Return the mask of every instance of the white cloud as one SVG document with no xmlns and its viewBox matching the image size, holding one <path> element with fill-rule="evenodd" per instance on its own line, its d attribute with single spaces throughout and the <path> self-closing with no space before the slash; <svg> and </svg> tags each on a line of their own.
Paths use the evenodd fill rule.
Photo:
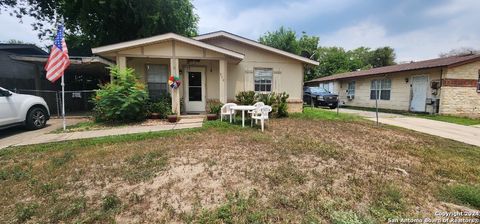
<svg viewBox="0 0 480 224">
<path fill-rule="evenodd" d="M 339 11 L 348 6 L 351 0 L 338 0 L 334 2 L 325 0 L 309 0 L 305 2 L 291 1 L 285 3 L 275 4 L 271 3 L 267 6 L 264 5 L 247 9 L 243 11 L 236 11 L 237 9 L 230 7 L 226 1 L 208 0 L 198 0 L 194 2 L 196 10 L 200 17 L 199 26 L 200 33 L 210 32 L 220 30 L 224 30 L 250 38 L 256 39 L 267 31 L 276 29 L 281 25 L 300 23 L 303 21 L 307 21 L 313 16 L 320 13 Z"/>
<path fill-rule="evenodd" d="M 477 13 L 478 15 L 478 11 L 480 8 L 480 1 L 476 0 L 450 0 L 446 3 L 432 8 L 427 11 L 426 14 L 430 16 L 436 16 L 440 17 L 449 16 L 453 16 L 467 12 L 470 13 Z"/>
<path fill-rule="evenodd" d="M 453 49 L 465 47 L 480 48 L 480 31 L 477 22 L 479 21 L 478 12 L 480 8 L 480 4 L 468 5 L 467 0 L 457 3 L 447 2 L 446 5 L 440 5 L 425 12 L 425 16 L 438 17 L 437 13 L 456 14 L 444 22 L 427 27 L 419 28 L 396 34 L 388 34 L 388 27 L 385 27 L 378 22 L 370 18 L 350 26 L 342 28 L 333 32 L 320 34 L 322 45 L 331 46 L 340 46 L 348 49 L 352 49 L 361 46 L 374 47 L 389 46 L 395 48 L 397 55 L 397 61 L 404 61 L 428 59 L 437 57 L 440 53 L 449 51 Z M 452 6 L 457 4 L 463 4 L 460 6 Z"/>
<path fill-rule="evenodd" d="M 0 25 L 2 32 L 0 32 L 0 41 L 2 42 L 7 41 L 12 39 L 19 40 L 24 42 L 37 44 L 38 46 L 42 47 L 47 43 L 40 41 L 37 35 L 37 32 L 32 29 L 31 23 L 35 20 L 32 18 L 27 16 L 22 19 L 23 23 L 20 23 L 19 19 L 13 16 L 9 16 L 9 11 L 2 11 L 0 14 Z"/>
</svg>

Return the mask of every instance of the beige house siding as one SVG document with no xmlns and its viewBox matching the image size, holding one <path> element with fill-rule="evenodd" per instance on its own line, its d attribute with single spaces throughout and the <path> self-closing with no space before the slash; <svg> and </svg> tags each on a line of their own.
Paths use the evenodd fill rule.
<svg viewBox="0 0 480 224">
<path fill-rule="evenodd" d="M 442 86 L 442 95 L 440 105 L 440 114 L 449 114 L 462 116 L 475 117 L 480 117 L 480 93 L 478 93 L 476 87 L 464 87 L 446 86 Z M 478 80 L 480 67 L 480 62 L 476 62 L 463 65 L 457 67 L 449 68 L 443 78 L 453 79 Z"/>
<path fill-rule="evenodd" d="M 289 100 L 289 111 L 293 112 L 297 112 L 301 111 L 303 86 L 303 65 L 301 62 L 260 49 L 222 37 L 220 38 L 214 38 L 202 41 L 204 42 L 244 54 L 245 58 L 238 64 L 228 64 L 228 79 L 227 84 L 228 86 L 227 97 L 229 101 L 234 101 L 237 93 L 241 91 L 247 91 L 254 90 L 254 68 L 273 68 L 273 75 L 272 92 L 286 92 L 290 95 Z"/>
<path fill-rule="evenodd" d="M 335 88 L 338 92 L 341 103 L 348 106 L 366 107 L 375 108 L 375 100 L 370 100 L 371 80 L 378 79 L 386 78 L 391 80 L 391 91 L 390 100 L 378 100 L 378 107 L 384 109 L 401 110 L 408 111 L 410 108 L 410 103 L 412 95 L 411 84 L 413 76 L 426 75 L 429 83 L 433 80 L 440 80 L 441 73 L 441 69 L 430 69 L 426 70 L 422 70 L 389 74 L 385 76 L 375 76 L 361 77 L 349 79 L 335 81 Z M 355 94 L 354 99 L 350 100 L 347 97 L 348 82 L 355 81 Z M 427 98 L 434 98 L 439 97 L 439 94 L 435 95 L 432 94 L 432 90 L 428 85 L 427 90 Z M 430 113 L 434 109 L 432 105 L 426 105 L 426 111 Z M 408 82 L 405 81 L 408 77 Z"/>
<path fill-rule="evenodd" d="M 273 75 L 272 92 L 286 92 L 290 95 L 289 100 L 289 112 L 300 112 L 302 109 L 302 99 L 303 65 L 301 62 L 241 43 L 223 38 L 216 38 L 204 42 L 245 54 L 245 59 L 239 62 L 235 61 L 228 61 L 227 66 L 227 101 L 235 101 L 235 97 L 239 92 L 254 90 L 254 68 L 273 68 Z M 127 59 L 127 66 L 135 69 L 141 81 L 147 83 L 146 70 L 147 64 L 160 64 L 169 66 L 170 62 L 170 58 L 158 58 L 161 57 L 173 57 L 172 45 L 174 45 L 175 53 L 175 57 L 180 58 L 179 63 L 180 75 L 181 81 L 185 80 L 186 71 L 191 67 L 200 67 L 204 68 L 206 72 L 205 99 L 219 99 L 219 59 L 226 58 L 221 54 L 179 42 L 166 41 L 165 42 L 129 49 L 118 52 L 119 55 L 125 55 Z M 183 82 L 181 88 L 179 89 L 180 97 L 184 96 L 186 86 Z M 213 59 L 188 60 L 189 57 L 194 59 L 204 57 Z M 149 58 L 143 57 L 145 54 Z"/>
</svg>

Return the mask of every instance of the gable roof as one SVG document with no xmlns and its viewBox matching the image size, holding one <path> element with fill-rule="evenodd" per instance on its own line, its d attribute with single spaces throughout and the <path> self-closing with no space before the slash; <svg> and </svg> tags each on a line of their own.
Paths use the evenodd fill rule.
<svg viewBox="0 0 480 224">
<path fill-rule="evenodd" d="M 164 41 L 169 40 L 176 40 L 202 48 L 210 50 L 230 56 L 236 58 L 241 59 L 245 58 L 243 54 L 236 52 L 223 48 L 212 45 L 199 41 L 186 37 L 173 33 L 167 33 L 150 37 L 129 41 L 108 45 L 92 48 L 92 53 L 94 54 L 110 52 L 124 49 L 146 45 L 153 44 Z"/>
<path fill-rule="evenodd" d="M 288 52 L 271 47 L 260 43 L 259 42 L 242 37 L 225 31 L 218 31 L 214 32 L 201 35 L 194 37 L 195 40 L 200 40 L 198 41 L 209 39 L 211 38 L 224 37 L 243 43 L 252 46 L 268 51 L 290 58 L 309 64 L 315 65 L 319 65 L 319 62 L 311 59 L 307 58 Z"/>
<path fill-rule="evenodd" d="M 369 76 L 371 75 L 386 74 L 398 72 L 415 70 L 442 67 L 454 67 L 462 65 L 468 63 L 476 61 L 480 61 L 480 54 L 469 54 L 471 55 L 453 56 L 449 57 L 432 59 L 428 60 L 388 66 L 374 68 L 367 70 L 350 72 L 342 73 L 320 78 L 315 79 L 305 82 L 307 83 L 327 81 L 357 77 Z"/>
</svg>

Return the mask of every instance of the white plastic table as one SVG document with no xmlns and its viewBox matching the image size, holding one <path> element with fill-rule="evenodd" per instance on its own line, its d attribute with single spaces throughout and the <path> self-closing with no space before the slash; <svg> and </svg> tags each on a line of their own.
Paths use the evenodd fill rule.
<svg viewBox="0 0 480 224">
<path fill-rule="evenodd" d="M 252 110 L 253 110 L 257 107 L 254 106 L 246 105 L 239 105 L 235 106 L 232 106 L 231 109 L 235 111 L 242 111 L 242 127 L 246 126 L 244 125 L 245 121 L 245 111 Z"/>
</svg>

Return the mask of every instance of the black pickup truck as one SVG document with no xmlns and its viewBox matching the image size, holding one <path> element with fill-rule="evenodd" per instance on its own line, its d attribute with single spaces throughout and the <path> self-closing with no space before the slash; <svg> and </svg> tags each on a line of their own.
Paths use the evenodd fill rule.
<svg viewBox="0 0 480 224">
<path fill-rule="evenodd" d="M 337 94 L 333 94 L 323 88 L 319 87 L 304 87 L 304 93 L 303 100 L 305 104 L 312 105 L 316 107 L 321 106 L 327 106 L 332 109 L 336 108 L 338 105 L 338 96 Z"/>
</svg>

